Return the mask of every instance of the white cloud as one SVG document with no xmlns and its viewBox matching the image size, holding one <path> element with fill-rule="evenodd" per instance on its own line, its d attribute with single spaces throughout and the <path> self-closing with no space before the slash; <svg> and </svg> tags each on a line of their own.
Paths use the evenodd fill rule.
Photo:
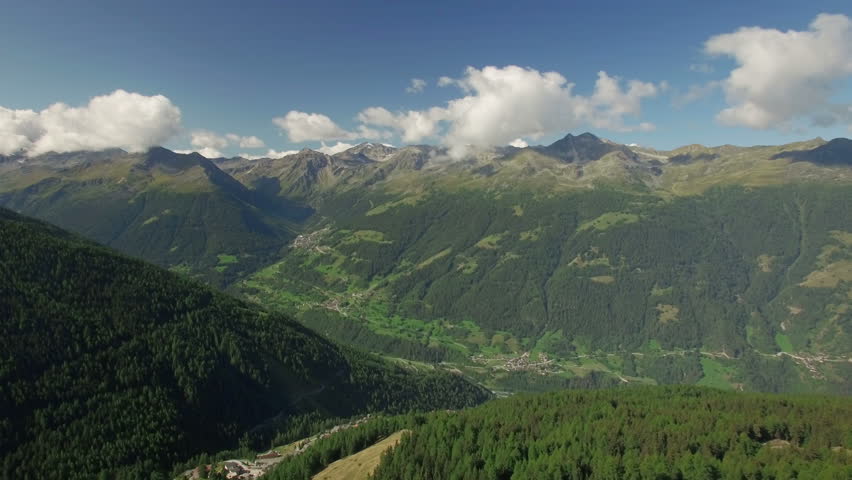
<svg viewBox="0 0 852 480">
<path fill-rule="evenodd" d="M 214 148 L 206 147 L 195 150 L 195 151 L 200 154 L 206 158 L 221 158 L 225 156 L 222 152 Z"/>
<path fill-rule="evenodd" d="M 242 136 L 230 133 L 225 136 L 229 142 L 232 142 L 239 145 L 239 147 L 244 148 L 261 148 L 265 147 L 265 143 L 259 138 L 255 136 Z"/>
<path fill-rule="evenodd" d="M 71 107 L 63 103 L 56 103 L 39 112 L 28 110 L 13 110 L 0 107 L 0 155 L 22 151 L 29 155 L 36 155 L 50 151 L 63 152 L 82 150 L 100 150 L 108 148 L 120 148 L 130 151 L 142 151 L 152 146 L 161 145 L 180 131 L 181 111 L 163 95 L 147 96 L 122 90 L 117 90 L 109 94 L 92 98 L 86 106 Z"/>
<path fill-rule="evenodd" d="M 645 121 L 636 126 L 626 126 L 623 122 L 624 116 L 638 116 L 641 112 L 641 102 L 643 98 L 656 96 L 659 90 L 667 88 L 665 81 L 659 88 L 656 84 L 634 80 L 629 81 L 627 91 L 621 89 L 619 77 L 610 77 L 605 71 L 599 71 L 594 93 L 591 98 L 591 102 L 595 110 L 591 117 L 591 124 L 596 127 L 625 132 L 630 131 L 646 131 L 653 130 L 655 126 Z"/>
<path fill-rule="evenodd" d="M 265 156 L 271 158 L 279 158 L 290 155 L 295 154 L 299 152 L 299 150 L 277 151 L 269 148 Z"/>
<path fill-rule="evenodd" d="M 273 123 L 287 133 L 290 140 L 294 142 L 314 141 L 318 140 L 322 141 L 348 139 L 357 138 L 357 134 L 345 130 L 340 127 L 327 116 L 319 113 L 308 113 L 292 110 L 283 117 L 279 117 L 273 118 Z"/>
<path fill-rule="evenodd" d="M 209 159 L 218 158 L 224 158 L 226 155 L 219 150 L 215 148 L 209 147 L 199 147 L 201 148 L 183 149 L 178 149 L 172 150 L 176 153 L 181 154 L 188 154 L 197 153 Z"/>
<path fill-rule="evenodd" d="M 455 80 L 450 77 L 446 76 L 441 76 L 438 81 L 437 85 L 440 87 L 445 87 L 453 85 L 456 83 Z"/>
<path fill-rule="evenodd" d="M 265 146 L 264 142 L 256 136 L 241 136 L 233 133 L 229 133 L 223 136 L 207 130 L 196 130 L 191 133 L 191 138 L 190 142 L 196 151 L 207 158 L 220 158 L 226 156 L 221 150 L 226 148 L 233 144 L 237 144 L 242 148 L 261 148 Z"/>
<path fill-rule="evenodd" d="M 735 32 L 712 37 L 705 43 L 705 51 L 711 55 L 725 55 L 734 58 L 738 65 L 722 83 L 729 106 L 718 114 L 717 119 L 721 124 L 744 126 L 760 129 L 790 129 L 794 120 L 806 118 L 821 125 L 852 121 L 846 105 L 832 105 L 830 99 L 842 81 L 852 75 L 852 21 L 845 15 L 819 14 L 806 31 L 782 31 L 757 27 L 742 28 Z"/>
<path fill-rule="evenodd" d="M 197 148 L 220 149 L 226 148 L 229 144 L 229 140 L 226 138 L 218 135 L 213 132 L 205 130 L 197 130 L 191 133 L 191 140 L 190 142 L 192 146 Z"/>
<path fill-rule="evenodd" d="M 13 110 L 0 107 L 0 154 L 11 154 L 22 150 L 25 151 L 33 147 L 33 140 L 39 138 L 45 134 L 44 130 L 41 124 L 39 114 L 31 110 Z"/>
<path fill-rule="evenodd" d="M 450 101 L 447 106 L 393 113 L 382 107 L 369 107 L 358 115 L 358 120 L 365 124 L 395 129 L 399 132 L 404 142 L 418 142 L 426 138 L 439 137 L 455 156 L 464 154 L 468 146 L 488 146 L 503 145 L 522 137 L 538 138 L 545 135 L 569 130 L 583 124 L 620 131 L 648 130 L 653 128 L 652 124 L 625 125 L 625 116 L 639 116 L 642 99 L 656 95 L 662 86 L 634 80 L 627 83 L 627 89 L 622 88 L 620 79 L 600 71 L 592 96 L 574 95 L 572 91 L 574 85 L 557 72 L 543 72 L 511 65 L 502 68 L 490 66 L 479 69 L 470 66 L 461 79 L 440 78 L 439 86 L 457 85 L 466 95 Z"/>
<path fill-rule="evenodd" d="M 263 158 L 268 158 L 277 159 L 289 155 L 295 154 L 299 152 L 298 150 L 277 151 L 273 149 L 269 149 L 265 154 L 260 155 L 256 155 L 248 153 L 239 153 L 238 156 L 249 160 L 255 160 Z"/>
<path fill-rule="evenodd" d="M 410 111 L 403 113 L 393 113 L 382 107 L 370 107 L 359 113 L 358 120 L 366 124 L 395 129 L 399 131 L 404 143 L 417 143 L 426 138 L 433 137 L 438 134 L 439 122 L 447 119 L 447 113 L 445 109 L 434 107 L 425 111 Z"/>
<path fill-rule="evenodd" d="M 509 143 L 509 146 L 511 146 L 519 148 L 525 148 L 529 146 L 527 142 L 520 138 L 518 138 Z"/>
<path fill-rule="evenodd" d="M 287 133 L 290 140 L 294 142 L 315 141 L 370 139 L 387 139 L 393 136 L 392 132 L 377 130 L 366 125 L 360 125 L 353 131 L 348 131 L 340 127 L 326 115 L 315 113 L 308 113 L 292 110 L 282 117 L 273 117 L 273 123 Z"/>
<path fill-rule="evenodd" d="M 419 78 L 412 78 L 410 82 L 410 86 L 409 86 L 404 90 L 408 93 L 416 94 L 417 93 L 421 93 L 428 83 L 424 80 Z"/>
<path fill-rule="evenodd" d="M 239 146 L 242 148 L 261 148 L 265 147 L 265 143 L 259 138 L 255 136 L 250 136 L 246 137 L 242 137 L 239 142 Z"/>
<path fill-rule="evenodd" d="M 326 145 L 325 142 L 322 142 L 322 147 L 315 150 L 328 155 L 333 155 L 344 151 L 355 146 L 356 145 L 340 142 L 338 142 L 334 145 Z"/>
</svg>

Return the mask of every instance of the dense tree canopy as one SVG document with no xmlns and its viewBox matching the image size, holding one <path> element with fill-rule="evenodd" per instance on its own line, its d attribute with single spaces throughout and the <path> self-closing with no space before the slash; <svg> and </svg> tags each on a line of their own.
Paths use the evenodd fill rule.
<svg viewBox="0 0 852 480">
<path fill-rule="evenodd" d="M 341 416 L 372 410 L 406 411 L 410 409 L 455 408 L 481 403 L 488 394 L 457 376 L 438 373 L 417 374 L 327 340 L 279 313 L 270 313 L 162 269 L 120 255 L 68 233 L 0 209 L 0 413 L 0 478 L 91 478 L 99 472 L 111 472 L 130 479 L 163 469 L 200 451 L 212 451 L 231 446 L 252 427 L 284 428 L 291 415 L 312 411 Z"/>
<path fill-rule="evenodd" d="M 837 479 L 852 478 L 852 404 L 846 398 L 781 396 L 724 392 L 693 387 L 654 387 L 593 391 L 568 391 L 536 395 L 524 394 L 460 412 L 440 412 L 431 415 L 385 457 L 375 473 L 375 480 L 444 479 L 633 479 Z"/>
</svg>

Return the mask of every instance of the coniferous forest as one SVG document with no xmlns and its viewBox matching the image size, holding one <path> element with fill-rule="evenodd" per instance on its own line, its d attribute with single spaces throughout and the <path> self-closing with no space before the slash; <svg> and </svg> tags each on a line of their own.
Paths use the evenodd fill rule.
<svg viewBox="0 0 852 480">
<path fill-rule="evenodd" d="M 0 478 L 34 479 L 153 478 L 196 453 L 233 448 L 247 432 L 286 430 L 289 419 L 314 411 L 326 416 L 345 416 L 379 410 L 403 412 L 411 409 L 458 408 L 474 405 L 488 398 L 488 392 L 454 375 L 439 372 L 415 374 L 370 355 L 331 342 L 282 315 L 239 301 L 174 273 L 126 257 L 41 222 L 0 209 L 0 365 Z M 259 434 L 244 441 L 263 440 Z"/>
<path fill-rule="evenodd" d="M 693 387 L 659 387 L 594 391 L 567 391 L 538 395 L 525 394 L 461 412 L 441 412 L 430 415 L 419 425 L 412 423 L 411 433 L 384 457 L 373 478 L 378 480 L 441 479 L 630 479 L 697 479 L 852 479 L 852 403 L 843 398 L 731 393 Z"/>
<path fill-rule="evenodd" d="M 0 1 L 0 480 L 852 480 L 852 138 L 852 4 L 851 0 L 538 2 L 534 9 L 516 1 L 463 2 L 361 1 Z"/>
</svg>

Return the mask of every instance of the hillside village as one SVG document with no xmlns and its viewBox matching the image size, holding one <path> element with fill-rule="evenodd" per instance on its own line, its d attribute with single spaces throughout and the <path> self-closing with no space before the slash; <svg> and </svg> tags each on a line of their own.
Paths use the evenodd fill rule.
<svg viewBox="0 0 852 480">
<path fill-rule="evenodd" d="M 279 463 L 288 458 L 300 455 L 305 452 L 314 445 L 316 441 L 327 438 L 342 431 L 352 428 L 357 428 L 371 419 L 370 414 L 353 421 L 337 425 L 318 434 L 300 440 L 287 445 L 274 448 L 266 452 L 257 454 L 254 460 L 236 459 L 200 466 L 182 473 L 177 479 L 181 480 L 188 479 L 192 480 L 204 478 L 208 478 L 212 473 L 217 473 L 230 480 L 252 480 L 262 477 Z M 202 469 L 206 470 L 207 475 L 202 475 Z"/>
</svg>

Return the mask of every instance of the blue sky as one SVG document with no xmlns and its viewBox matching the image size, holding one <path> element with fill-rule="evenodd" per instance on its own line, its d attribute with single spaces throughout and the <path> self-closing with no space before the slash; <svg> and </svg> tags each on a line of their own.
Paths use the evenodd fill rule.
<svg viewBox="0 0 852 480">
<path fill-rule="evenodd" d="M 180 111 L 180 122 L 149 136 L 173 148 L 191 149 L 192 132 L 202 131 L 224 138 L 227 133 L 262 139 L 264 147 L 242 148 L 235 136 L 217 146 L 226 155 L 247 152 L 253 154 L 368 140 L 399 144 L 407 138 L 426 143 L 502 142 L 517 133 L 528 143 L 546 143 L 569 132 L 589 131 L 617 141 L 669 148 L 691 143 L 716 144 L 783 143 L 816 136 L 849 136 L 852 66 L 813 65 L 816 75 L 803 74 L 776 98 L 740 83 L 738 92 L 750 95 L 724 122 L 717 115 L 730 106 L 724 81 L 739 65 L 736 54 L 750 55 L 735 45 L 720 46 L 721 55 L 709 56 L 704 45 L 713 36 L 735 33 L 740 27 L 806 31 L 821 12 L 852 16 L 849 1 L 619 2 L 328 2 L 122 2 L 116 1 L 62 2 L 18 1 L 0 3 L 0 106 L 12 111 L 42 110 L 57 102 L 84 108 L 91 99 L 120 89 L 145 96 L 162 95 Z M 479 86 L 487 66 L 496 67 L 490 81 L 501 83 L 513 65 L 537 75 L 514 74 L 518 82 L 534 82 L 548 72 L 556 72 L 575 87 L 532 100 L 548 110 L 523 112 L 530 127 L 516 132 L 509 126 L 502 136 L 476 131 L 469 123 L 492 112 L 505 125 L 518 99 L 489 98 L 502 95 Z M 326 116 L 338 129 L 295 135 L 272 120 L 293 111 Z M 593 98 L 600 70 L 620 79 L 619 92 L 627 95 L 629 80 L 639 80 L 638 105 L 627 98 L 601 103 Z M 359 114 L 369 107 L 381 107 L 391 115 L 366 125 L 378 136 L 359 138 Z M 403 116 L 410 111 L 436 125 L 430 136 L 407 129 Z M 468 96 L 483 103 L 480 116 L 460 113 L 446 103 Z M 556 101 L 561 109 L 582 109 L 585 104 L 598 104 L 599 114 L 576 114 L 568 120 L 546 105 Z M 414 77 L 427 82 L 421 93 L 405 92 Z M 776 109 L 775 103 L 802 97 L 798 105 Z M 752 98 L 770 111 L 752 115 Z M 772 85 L 785 79 L 759 78 L 747 81 Z M 848 48 L 840 48 L 839 61 L 852 63 Z M 457 80 L 446 87 L 437 86 L 440 76 Z M 814 43 L 813 51 L 800 54 L 821 56 L 822 44 Z M 695 96 L 690 103 L 683 98 L 691 87 Z M 824 105 L 809 110 L 804 100 Z M 838 117 L 826 121 L 828 110 Z"/>
</svg>

